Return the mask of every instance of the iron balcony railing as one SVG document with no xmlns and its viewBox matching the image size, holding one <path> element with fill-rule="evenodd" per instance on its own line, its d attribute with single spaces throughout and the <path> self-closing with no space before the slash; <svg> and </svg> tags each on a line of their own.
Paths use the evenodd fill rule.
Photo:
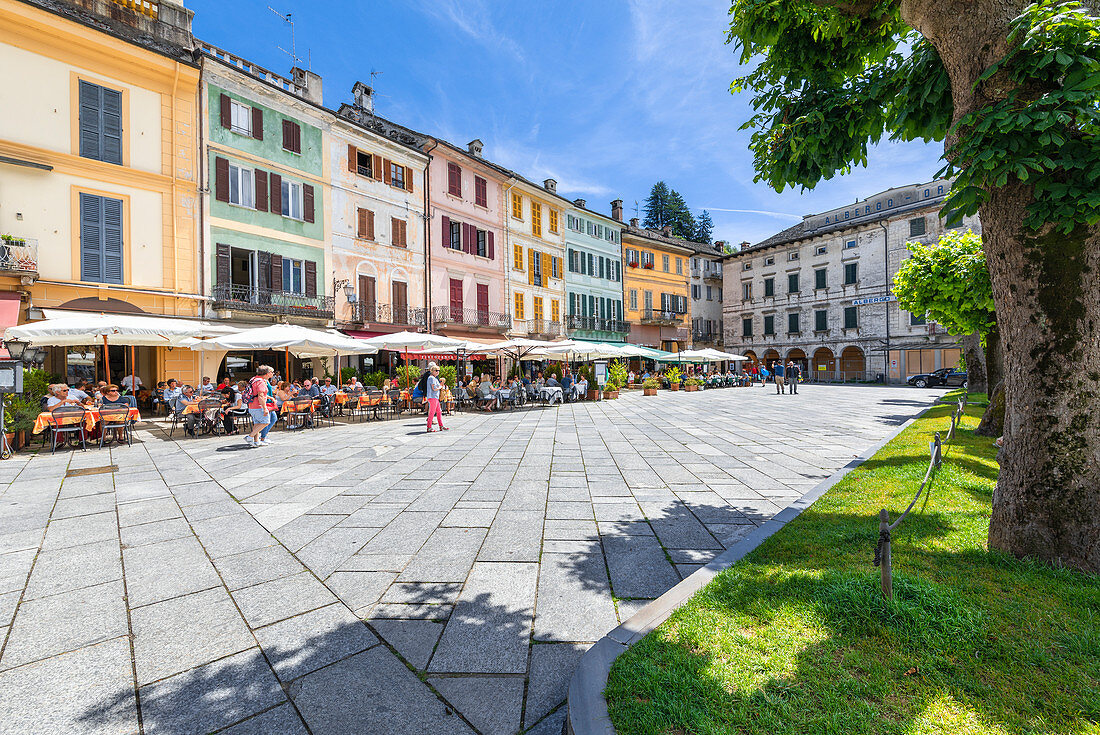
<svg viewBox="0 0 1100 735">
<path fill-rule="evenodd" d="M 7 236 L 3 236 L 0 240 L 0 271 L 7 271 L 27 273 L 38 273 L 38 240 Z"/>
<path fill-rule="evenodd" d="M 723 281 L 723 274 L 721 270 L 707 270 L 702 273 L 703 280 L 706 282 L 719 283 Z"/>
<path fill-rule="evenodd" d="M 719 332 L 710 330 L 693 330 L 692 335 L 693 340 L 697 342 L 713 343 L 719 341 Z"/>
<path fill-rule="evenodd" d="M 352 305 L 352 321 L 358 323 L 366 323 L 387 324 L 407 326 L 426 327 L 427 312 L 425 308 L 412 308 L 405 306 L 396 306 L 374 302 L 358 302 Z"/>
<path fill-rule="evenodd" d="M 527 320 L 527 335 L 538 335 L 554 337 L 562 336 L 562 325 L 560 321 L 552 321 L 536 319 Z"/>
<path fill-rule="evenodd" d="M 448 324 L 504 332 L 511 328 L 511 318 L 509 314 L 475 309 L 460 308 L 451 306 L 436 306 L 433 310 L 433 321 L 438 324 Z"/>
<path fill-rule="evenodd" d="M 682 319 L 683 315 L 670 310 L 663 310 L 648 308 L 643 310 L 641 319 L 642 323 L 665 324 L 671 325 L 679 323 Z"/>
<path fill-rule="evenodd" d="M 566 325 L 569 330 L 597 331 L 619 333 L 628 333 L 630 328 L 628 323 L 620 320 L 599 318 L 598 317 L 575 315 L 568 315 L 566 318 Z"/>
<path fill-rule="evenodd" d="M 271 314 L 295 315 L 321 319 L 334 319 L 334 298 L 330 296 L 313 296 L 264 288 L 258 288 L 235 284 L 217 284 L 214 288 L 214 308 L 220 308 Z"/>
</svg>

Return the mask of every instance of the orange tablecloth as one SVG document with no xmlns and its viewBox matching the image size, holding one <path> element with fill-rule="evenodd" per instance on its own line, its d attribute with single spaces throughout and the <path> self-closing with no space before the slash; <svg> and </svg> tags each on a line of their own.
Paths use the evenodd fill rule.
<svg viewBox="0 0 1100 735">
<path fill-rule="evenodd" d="M 48 427 L 56 425 L 53 415 L 49 412 L 42 412 L 37 416 L 32 433 L 39 434 Z M 84 422 L 84 427 L 86 431 L 92 431 L 100 418 L 100 412 L 96 409 L 86 410 L 83 418 Z M 135 421 L 141 417 L 137 408 L 130 408 L 128 414 L 129 420 Z"/>
<path fill-rule="evenodd" d="M 284 414 L 291 412 L 294 408 L 293 401 L 285 401 L 279 411 Z M 312 402 L 311 411 L 316 411 L 320 406 L 320 400 L 315 398 Z"/>
</svg>

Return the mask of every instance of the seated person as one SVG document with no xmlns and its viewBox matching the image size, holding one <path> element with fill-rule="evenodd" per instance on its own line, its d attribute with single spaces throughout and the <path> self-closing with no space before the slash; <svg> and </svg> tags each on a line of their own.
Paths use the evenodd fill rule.
<svg viewBox="0 0 1100 735">
<path fill-rule="evenodd" d="M 216 386 L 211 382 L 211 378 L 207 376 L 204 376 L 197 392 L 201 395 L 210 395 L 215 392 Z"/>
<path fill-rule="evenodd" d="M 588 380 L 583 376 L 581 376 L 575 385 L 575 391 L 577 398 L 582 400 L 586 397 L 588 389 Z"/>
<path fill-rule="evenodd" d="M 226 386 L 219 391 L 222 399 L 221 419 L 223 423 L 224 432 L 228 435 L 232 435 L 238 433 L 235 424 L 236 418 L 247 415 L 247 408 L 244 407 L 240 392 L 236 390 L 233 386 Z"/>
<path fill-rule="evenodd" d="M 50 410 L 60 405 L 80 405 L 83 400 L 87 398 L 86 394 L 80 391 L 75 391 L 78 395 L 74 395 L 74 391 L 67 385 L 63 383 L 59 383 L 49 386 L 50 394 L 45 404 L 46 409 Z"/>
<path fill-rule="evenodd" d="M 488 374 L 483 374 L 477 389 L 477 398 L 478 406 L 484 410 L 491 411 L 496 407 L 497 401 L 497 391 L 489 379 Z"/>
<path fill-rule="evenodd" d="M 545 387 L 562 387 L 562 385 L 557 379 L 557 373 L 552 373 L 550 377 L 545 381 Z"/>
<path fill-rule="evenodd" d="M 309 379 L 304 380 L 298 396 L 303 397 L 307 395 L 313 398 L 319 398 L 321 394 L 320 386 L 315 382 Z"/>
<path fill-rule="evenodd" d="M 328 396 L 332 396 L 336 394 L 338 388 L 332 382 L 332 378 L 326 377 L 323 384 L 320 387 L 321 394 Z"/>
<path fill-rule="evenodd" d="M 189 436 L 196 436 L 196 427 L 201 417 L 200 412 L 184 413 L 188 406 L 197 405 L 200 399 L 195 395 L 194 388 L 189 385 L 185 385 L 181 390 L 180 394 L 173 399 L 173 410 L 183 421 L 185 430 Z"/>
<path fill-rule="evenodd" d="M 174 410 L 174 402 L 181 392 L 178 381 L 175 379 L 169 379 L 166 384 L 162 397 L 164 401 L 169 407 L 170 410 Z"/>
<path fill-rule="evenodd" d="M 571 370 L 566 370 L 561 380 L 561 386 L 566 400 L 571 400 L 575 398 L 575 385 L 573 376 Z"/>
<path fill-rule="evenodd" d="M 118 386 L 111 384 L 107 384 L 103 389 L 102 399 L 99 404 L 101 408 L 120 405 L 129 408 L 136 407 L 136 403 L 133 396 L 122 396 Z M 120 442 L 125 440 L 125 429 L 120 428 L 116 430 L 117 434 L 117 438 Z"/>
<path fill-rule="evenodd" d="M 535 383 L 535 385 L 540 389 L 546 386 L 546 380 L 543 375 L 542 371 L 538 371 Z"/>
<path fill-rule="evenodd" d="M 156 389 L 153 393 L 151 402 L 154 410 L 158 409 L 159 405 L 164 405 L 164 391 L 167 385 L 165 381 L 157 381 Z"/>
</svg>

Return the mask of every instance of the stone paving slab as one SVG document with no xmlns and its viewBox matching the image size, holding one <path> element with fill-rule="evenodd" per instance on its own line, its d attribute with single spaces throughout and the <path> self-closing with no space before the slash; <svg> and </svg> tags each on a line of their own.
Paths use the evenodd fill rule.
<svg viewBox="0 0 1100 735">
<path fill-rule="evenodd" d="M 136 732 L 139 708 L 143 732 L 300 733 L 515 733 L 558 735 L 564 716 L 565 689 L 577 658 L 597 639 L 746 534 L 934 400 L 936 392 L 811 385 L 795 401 L 753 388 L 649 397 L 627 393 L 617 401 L 451 417 L 451 432 L 421 435 L 419 420 L 368 422 L 276 436 L 273 450 L 243 450 L 235 438 L 180 439 L 140 427 L 133 447 L 19 456 L 0 464 L 0 718 L 4 732 Z M 118 472 L 66 478 L 66 470 L 116 464 Z"/>
</svg>

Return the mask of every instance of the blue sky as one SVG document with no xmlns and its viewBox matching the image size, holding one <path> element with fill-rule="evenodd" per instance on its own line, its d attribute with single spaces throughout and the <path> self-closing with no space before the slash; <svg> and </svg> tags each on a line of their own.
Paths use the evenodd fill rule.
<svg viewBox="0 0 1100 735">
<path fill-rule="evenodd" d="M 484 141 L 486 156 L 535 180 L 555 177 L 564 196 L 586 198 L 589 208 L 609 214 L 611 199 L 623 198 L 629 217 L 657 180 L 667 181 L 696 210 L 709 209 L 716 223 L 715 239 L 754 243 L 798 221 L 802 215 L 846 204 L 893 186 L 930 179 L 939 167 L 940 144 L 881 144 L 869 154 L 869 165 L 805 191 L 787 189 L 781 194 L 754 182 L 748 131 L 737 130 L 751 112 L 748 94 L 730 95 L 729 84 L 741 72 L 733 48 L 724 44 L 728 3 L 697 0 L 543 0 L 534 3 L 497 0 L 313 0 L 269 0 L 276 11 L 293 14 L 297 55 L 323 77 L 325 106 L 333 108 L 348 100 L 355 80 L 369 81 L 371 70 L 382 72 L 375 80 L 377 112 L 395 121 L 462 145 L 476 137 Z M 194 31 L 198 37 L 282 74 L 289 74 L 290 29 L 263 1 L 185 0 L 195 12 Z"/>
</svg>

